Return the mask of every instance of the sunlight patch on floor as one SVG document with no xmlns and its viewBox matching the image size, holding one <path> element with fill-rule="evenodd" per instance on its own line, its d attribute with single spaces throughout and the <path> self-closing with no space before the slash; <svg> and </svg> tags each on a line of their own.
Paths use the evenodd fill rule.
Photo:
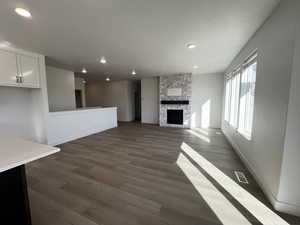
<svg viewBox="0 0 300 225">
<path fill-rule="evenodd" d="M 211 142 L 209 138 L 203 135 L 192 130 L 187 130 L 189 133 L 195 136 L 208 143 L 210 143 Z"/>
<path fill-rule="evenodd" d="M 249 225 L 251 224 L 225 197 L 203 174 L 190 162 L 190 160 L 181 153 L 180 154 L 176 163 L 181 169 L 199 193 L 209 206 L 219 219 L 224 225 Z"/>
<path fill-rule="evenodd" d="M 194 131 L 199 132 L 204 135 L 208 136 L 209 134 L 209 132 L 208 131 L 201 128 L 193 128 L 193 130 L 196 130 Z"/>
<path fill-rule="evenodd" d="M 216 181 L 242 205 L 255 217 L 263 224 L 268 225 L 287 225 L 289 224 L 285 221 L 270 209 L 262 203 L 251 194 L 239 185 L 233 180 L 217 168 L 211 163 L 192 148 L 190 146 L 183 142 L 181 146 L 182 151 L 190 157 Z M 200 180 L 204 178 L 201 175 L 193 179 L 198 179 Z"/>
</svg>

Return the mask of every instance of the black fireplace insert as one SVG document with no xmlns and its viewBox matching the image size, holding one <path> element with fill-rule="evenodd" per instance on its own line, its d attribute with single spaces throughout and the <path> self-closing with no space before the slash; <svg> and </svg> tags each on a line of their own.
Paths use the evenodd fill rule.
<svg viewBox="0 0 300 225">
<path fill-rule="evenodd" d="M 178 110 L 168 109 L 167 112 L 167 122 L 168 124 L 183 125 L 183 110 Z"/>
</svg>

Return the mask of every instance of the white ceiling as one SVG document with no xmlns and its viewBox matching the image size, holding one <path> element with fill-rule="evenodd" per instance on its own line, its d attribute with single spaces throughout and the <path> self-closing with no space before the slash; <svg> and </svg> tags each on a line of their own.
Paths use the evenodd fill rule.
<svg viewBox="0 0 300 225">
<path fill-rule="evenodd" d="M 138 76 L 153 76 L 186 72 L 208 73 L 223 72 L 236 55 L 277 5 L 280 0 L 0 0 L 0 41 L 7 41 L 18 47 L 37 52 L 43 54 L 60 63 L 68 65 L 75 71 L 80 71 L 82 67 L 86 67 L 89 72 L 88 76 L 103 78 L 108 75 L 114 78 L 124 78 L 131 77 L 130 73 L 133 68 L 137 69 Z M 28 20 L 13 13 L 15 7 L 23 7 L 31 11 L 33 18 Z M 190 42 L 194 42 L 199 45 L 195 50 L 188 50 L 185 45 Z M 102 65 L 97 61 L 104 55 L 108 61 L 108 65 Z M 198 65 L 198 69 L 194 72 L 193 65 Z"/>
</svg>

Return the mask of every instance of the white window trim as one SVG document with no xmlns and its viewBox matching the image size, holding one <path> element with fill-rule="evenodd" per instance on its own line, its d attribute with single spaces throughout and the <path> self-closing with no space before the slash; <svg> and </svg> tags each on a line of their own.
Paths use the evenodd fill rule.
<svg viewBox="0 0 300 225">
<path fill-rule="evenodd" d="M 228 73 L 230 74 L 225 75 L 225 97 L 224 95 L 225 99 L 224 116 L 224 121 L 228 124 L 226 125 L 230 125 L 230 116 L 231 106 L 230 108 L 231 104 L 231 84 L 229 90 L 229 91 L 228 95 L 229 93 L 228 102 L 228 122 L 225 117 L 226 111 L 226 89 L 227 83 L 230 79 L 231 81 L 232 73 Z"/>
<path fill-rule="evenodd" d="M 245 138 L 250 141 L 252 140 L 252 136 L 254 135 L 247 133 L 249 132 L 244 132 L 241 130 L 240 130 L 237 128 L 236 130 L 239 134 Z"/>
<path fill-rule="evenodd" d="M 246 67 L 254 63 L 255 61 L 258 65 L 258 51 L 256 48 L 244 61 L 241 65 L 237 66 L 232 72 L 225 75 L 225 103 L 226 101 L 226 85 L 227 81 L 231 79 L 240 72 L 239 98 L 238 103 L 238 112 L 237 125 L 233 127 L 230 123 L 231 103 L 232 94 L 231 91 L 231 87 L 230 89 L 230 93 L 228 105 L 229 105 L 229 109 L 228 111 L 229 115 L 228 122 L 225 118 L 225 112 L 224 114 L 224 122 L 238 133 L 243 137 L 249 141 L 253 140 L 253 126 L 255 114 L 255 106 L 253 110 L 252 127 L 252 132 L 250 133 L 239 129 L 239 125 L 240 121 L 239 119 L 240 115 L 240 98 L 241 90 L 242 74 Z M 255 86 L 254 95 L 254 101 L 255 103 L 256 93 L 256 88 Z M 226 105 L 225 107 L 225 111 L 226 111 Z M 257 72 L 256 70 L 256 74 L 257 76 Z"/>
<path fill-rule="evenodd" d="M 242 66 L 241 75 L 245 69 L 246 68 L 251 65 L 255 63 L 258 65 L 258 54 L 256 49 L 248 58 L 247 56 L 247 58 L 244 62 Z M 253 139 L 253 126 L 255 113 L 255 108 L 253 105 L 253 115 L 251 129 L 251 133 L 248 132 L 243 130 L 239 129 L 239 125 L 237 129 L 236 129 L 239 134 L 240 134 L 245 138 L 250 141 Z M 254 102 L 255 104 L 256 90 L 256 86 L 255 84 L 254 97 Z M 256 77 L 257 75 L 257 70 L 256 72 Z"/>
<path fill-rule="evenodd" d="M 240 66 L 238 66 L 232 73 L 231 79 L 232 79 L 239 74 L 240 74 L 239 85 L 238 95 L 237 108 L 237 116 L 236 120 L 237 120 L 235 125 L 233 125 L 230 123 L 230 119 L 229 122 L 230 126 L 234 128 L 236 130 L 238 129 L 239 125 L 239 109 L 240 101 L 241 85 L 241 75 L 242 71 Z M 232 95 L 231 96 L 232 98 Z M 231 110 L 231 107 L 230 108 Z"/>
</svg>

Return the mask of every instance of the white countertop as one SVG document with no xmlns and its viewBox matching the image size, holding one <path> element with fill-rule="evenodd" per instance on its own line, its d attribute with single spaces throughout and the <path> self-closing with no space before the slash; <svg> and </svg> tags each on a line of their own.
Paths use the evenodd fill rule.
<svg viewBox="0 0 300 225">
<path fill-rule="evenodd" d="M 60 151 L 60 149 L 55 147 L 34 143 L 35 142 L 26 141 L 14 138 L 6 137 L 0 137 L 0 173 L 5 171 L 19 166 L 50 155 Z"/>
<path fill-rule="evenodd" d="M 53 112 L 49 112 L 49 115 L 61 115 L 66 114 L 79 113 L 83 113 L 88 112 L 94 110 L 110 110 L 115 109 L 116 111 L 117 107 L 83 107 L 85 108 L 81 108 L 70 110 L 65 110 Z"/>
</svg>

